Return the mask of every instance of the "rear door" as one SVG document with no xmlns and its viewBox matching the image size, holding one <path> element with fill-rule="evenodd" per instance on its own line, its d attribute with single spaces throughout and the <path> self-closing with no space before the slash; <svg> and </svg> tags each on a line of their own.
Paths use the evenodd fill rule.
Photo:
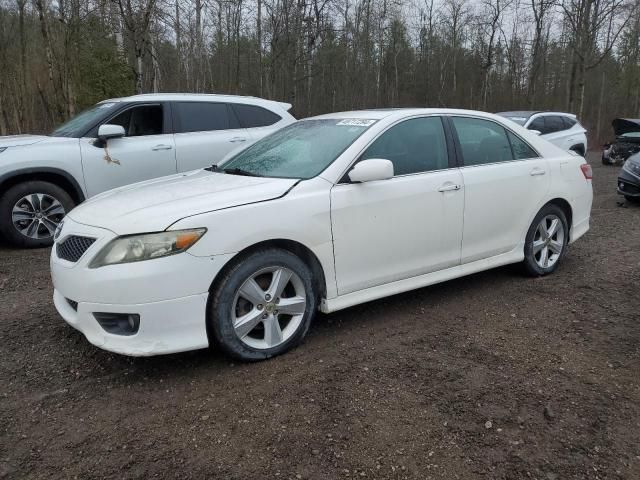
<svg viewBox="0 0 640 480">
<path fill-rule="evenodd" d="M 227 103 L 194 101 L 196 102 L 186 102 L 174 102 L 172 106 L 177 165 L 180 172 L 203 168 L 219 162 L 234 150 L 239 150 L 249 144 L 251 139 L 246 129 L 242 127 Z"/>
<path fill-rule="evenodd" d="M 549 188 L 549 177 L 547 161 L 522 139 L 499 123 L 483 118 L 452 116 L 451 120 L 462 165 L 461 171 L 464 184 L 464 219 L 461 263 L 468 263 L 523 248 L 524 236 L 532 215 L 544 199 Z"/>
</svg>

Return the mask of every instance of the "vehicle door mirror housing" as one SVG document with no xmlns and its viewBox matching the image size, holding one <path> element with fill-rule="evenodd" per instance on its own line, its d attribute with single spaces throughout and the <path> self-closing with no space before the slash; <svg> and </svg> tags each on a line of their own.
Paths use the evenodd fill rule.
<svg viewBox="0 0 640 480">
<path fill-rule="evenodd" d="M 103 142 L 105 142 L 110 139 L 116 138 L 120 138 L 125 136 L 125 131 L 123 127 L 119 125 L 109 124 L 104 124 L 99 127 L 98 132 L 98 139 Z"/>
<path fill-rule="evenodd" d="M 540 136 L 543 133 L 539 130 L 533 129 L 530 129 L 530 132 L 536 135 Z"/>
<path fill-rule="evenodd" d="M 393 164 L 391 161 L 384 159 L 366 159 L 356 164 L 350 171 L 348 175 L 351 182 L 366 182 L 389 179 L 394 176 L 394 169 Z"/>
</svg>

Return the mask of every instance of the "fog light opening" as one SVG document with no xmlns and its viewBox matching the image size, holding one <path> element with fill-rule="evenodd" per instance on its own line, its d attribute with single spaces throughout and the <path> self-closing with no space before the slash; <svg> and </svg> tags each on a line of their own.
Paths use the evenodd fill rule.
<svg viewBox="0 0 640 480">
<path fill-rule="evenodd" d="M 140 318 L 139 314 L 116 313 L 108 312 L 96 312 L 92 314 L 102 328 L 108 333 L 118 335 L 129 336 L 134 335 L 138 332 L 140 324 Z"/>
</svg>

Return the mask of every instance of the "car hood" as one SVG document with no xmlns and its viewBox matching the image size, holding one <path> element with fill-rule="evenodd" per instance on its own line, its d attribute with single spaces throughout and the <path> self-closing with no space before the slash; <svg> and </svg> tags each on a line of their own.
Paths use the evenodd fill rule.
<svg viewBox="0 0 640 480">
<path fill-rule="evenodd" d="M 626 133 L 635 132 L 640 132 L 640 119 L 629 119 L 617 118 L 612 121 L 612 125 L 616 136 L 622 135 Z"/>
<path fill-rule="evenodd" d="M 23 146 L 34 144 L 50 138 L 46 136 L 32 135 L 14 135 L 10 136 L 0 136 L 0 148 Z"/>
<path fill-rule="evenodd" d="M 198 170 L 143 182 L 108 191 L 92 198 L 71 211 L 69 215 L 75 222 L 109 229 L 119 235 L 147 232 L 161 231 L 182 218 L 222 209 L 274 199 L 285 195 L 299 180 L 241 176 Z"/>
</svg>

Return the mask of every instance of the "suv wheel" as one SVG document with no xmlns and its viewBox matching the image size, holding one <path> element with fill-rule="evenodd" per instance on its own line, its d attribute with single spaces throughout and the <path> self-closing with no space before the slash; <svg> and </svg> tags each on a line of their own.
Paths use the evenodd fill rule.
<svg viewBox="0 0 640 480">
<path fill-rule="evenodd" d="M 524 251 L 525 255 L 524 266 L 527 273 L 532 276 L 540 276 L 549 274 L 555 271 L 567 248 L 569 237 L 569 229 L 565 214 L 561 208 L 553 204 L 548 204 L 541 209 L 534 219 L 526 235 Z"/>
<path fill-rule="evenodd" d="M 10 187 L 0 199 L 0 233 L 11 244 L 18 247 L 31 248 L 50 246 L 53 242 L 53 237 L 55 230 L 62 219 L 74 206 L 74 201 L 63 189 L 52 183 L 41 181 L 29 181 Z"/>
<path fill-rule="evenodd" d="M 289 251 L 277 249 L 264 249 L 246 256 L 232 266 L 223 276 L 209 298 L 208 320 L 215 342 L 231 356 L 244 361 L 254 361 L 266 359 L 285 352 L 297 345 L 306 334 L 317 309 L 317 295 L 314 286 L 311 270 L 301 259 Z"/>
</svg>

